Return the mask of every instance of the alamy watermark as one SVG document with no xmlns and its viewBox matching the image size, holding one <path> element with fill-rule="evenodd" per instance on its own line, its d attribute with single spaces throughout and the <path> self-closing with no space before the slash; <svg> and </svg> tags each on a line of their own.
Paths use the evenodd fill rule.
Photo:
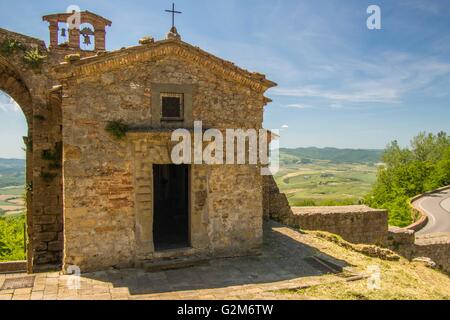
<svg viewBox="0 0 450 320">
<path fill-rule="evenodd" d="M 81 268 L 75 265 L 69 265 L 67 268 L 67 275 L 68 275 L 66 284 L 68 289 L 73 290 L 77 290 L 81 288 L 81 283 L 80 279 L 81 275 Z"/>
<path fill-rule="evenodd" d="M 69 31 L 70 30 L 75 29 L 79 29 L 81 25 L 81 10 L 79 6 L 75 5 L 70 5 L 66 10 L 67 13 L 71 13 L 71 14 L 67 19 L 67 23 Z"/>
<path fill-rule="evenodd" d="M 171 141 L 178 143 L 172 148 L 171 155 L 171 159 L 174 164 L 204 164 L 208 165 L 235 164 L 261 165 L 261 175 L 271 175 L 279 171 L 279 153 L 278 149 L 279 145 L 278 139 L 272 139 L 279 135 L 279 130 L 253 129 L 227 129 L 223 130 L 211 128 L 204 131 L 202 121 L 194 121 L 193 137 L 191 130 L 181 128 L 174 131 L 171 137 Z M 269 140 L 273 140 L 269 148 Z"/>
<path fill-rule="evenodd" d="M 381 28 L 381 8 L 377 5 L 369 5 L 367 9 L 367 14 L 371 14 L 370 15 L 367 19 L 366 24 L 368 29 L 371 30 L 380 30 Z"/>
<path fill-rule="evenodd" d="M 369 276 L 367 280 L 367 288 L 370 290 L 380 290 L 381 288 L 381 270 L 379 265 L 369 265 L 367 268 L 367 273 Z"/>
</svg>

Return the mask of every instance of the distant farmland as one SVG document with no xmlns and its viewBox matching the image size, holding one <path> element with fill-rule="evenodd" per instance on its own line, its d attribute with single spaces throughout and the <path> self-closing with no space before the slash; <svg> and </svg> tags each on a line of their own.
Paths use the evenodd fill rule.
<svg viewBox="0 0 450 320">
<path fill-rule="evenodd" d="M 280 149 L 280 171 L 275 175 L 275 179 L 281 191 L 286 194 L 291 205 L 298 206 L 331 205 L 341 205 L 358 204 L 370 190 L 372 185 L 376 181 L 377 164 L 380 160 L 381 150 L 360 150 L 328 148 L 324 149 L 312 148 L 301 148 L 297 149 Z"/>
<path fill-rule="evenodd" d="M 0 159 L 0 216 L 11 216 L 23 214 L 25 209 L 23 196 L 25 183 L 25 160 L 19 159 Z"/>
</svg>

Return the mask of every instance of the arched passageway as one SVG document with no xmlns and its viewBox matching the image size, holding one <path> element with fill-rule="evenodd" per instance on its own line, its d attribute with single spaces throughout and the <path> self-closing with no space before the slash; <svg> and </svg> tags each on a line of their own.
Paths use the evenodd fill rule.
<svg viewBox="0 0 450 320">
<path fill-rule="evenodd" d="M 7 99 L 9 104 L 9 110 L 3 110 L 4 113 L 9 111 L 16 112 L 23 112 L 25 120 L 26 132 L 23 136 L 23 141 L 9 141 L 2 144 L 5 149 L 7 144 L 11 148 L 16 144 L 24 147 L 25 166 L 26 170 L 23 174 L 23 180 L 21 184 L 23 191 L 20 193 L 19 189 L 4 191 L 0 193 L 9 193 L 11 197 L 3 197 L 10 199 L 19 196 L 22 192 L 26 200 L 23 205 L 27 218 L 23 219 L 27 226 L 31 226 L 32 222 L 32 196 L 31 187 L 32 183 L 33 165 L 32 144 L 31 146 L 33 127 L 33 123 L 32 119 L 33 115 L 31 95 L 27 87 L 16 70 L 4 59 L 0 59 L 0 90 L 3 94 L 3 100 Z M 13 232 L 19 232 L 16 227 L 10 226 L 19 222 L 14 219 L 9 221 L 8 225 Z M 31 232 L 31 228 L 26 228 L 28 235 L 16 235 L 23 240 L 28 239 Z M 5 115 L 3 122 L 7 121 L 3 127 L 4 130 L 11 126 L 11 122 L 7 120 Z M 12 244 L 10 239 L 6 245 L 10 247 L 9 251 L 11 251 L 11 246 L 16 247 L 18 242 Z M 20 128 L 10 128 L 17 131 Z M 18 253 L 12 254 L 16 258 Z M 27 254 L 27 261 L 31 256 Z M 26 252 L 30 252 L 29 247 Z M 13 193 L 19 193 L 19 194 L 10 194 Z M 19 183 L 18 178 L 16 182 Z"/>
<path fill-rule="evenodd" d="M 27 241 L 26 230 L 26 202 L 27 193 L 26 182 L 26 153 L 28 137 L 28 133 L 27 122 L 24 115 L 16 101 L 4 92 L 0 90 L 0 262 L 11 261 L 26 260 L 26 245 Z"/>
<path fill-rule="evenodd" d="M 27 250 L 26 258 L 29 272 L 34 272 L 57 268 L 61 263 L 63 251 L 62 179 L 62 152 L 60 90 L 56 89 L 50 92 L 40 91 L 34 87 L 29 89 L 29 85 L 38 87 L 47 81 L 38 74 L 28 72 L 23 77 L 21 66 L 16 67 L 17 61 L 23 61 L 18 57 L 12 57 L 10 62 L 0 55 L 0 90 L 9 96 L 23 112 L 28 129 L 24 136 L 26 165 L 25 180 L 26 200 Z"/>
</svg>

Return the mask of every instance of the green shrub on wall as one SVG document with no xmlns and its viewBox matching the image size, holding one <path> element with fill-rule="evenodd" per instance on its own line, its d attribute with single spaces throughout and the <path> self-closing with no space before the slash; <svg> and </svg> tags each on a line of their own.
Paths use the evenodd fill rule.
<svg viewBox="0 0 450 320">
<path fill-rule="evenodd" d="M 120 121 L 114 121 L 108 122 L 108 123 L 105 129 L 109 133 L 114 137 L 117 139 L 121 140 L 122 139 L 126 136 L 126 132 L 128 131 L 129 127 L 123 121 L 119 120 Z"/>
<path fill-rule="evenodd" d="M 5 39 L 0 45 L 0 52 L 2 55 L 9 56 L 13 53 L 20 50 L 25 50 L 25 46 L 20 42 L 14 39 Z"/>
<path fill-rule="evenodd" d="M 26 51 L 24 56 L 24 60 L 31 68 L 36 70 L 41 68 L 44 60 L 47 57 L 44 55 L 42 55 L 38 49 L 33 49 Z"/>
</svg>

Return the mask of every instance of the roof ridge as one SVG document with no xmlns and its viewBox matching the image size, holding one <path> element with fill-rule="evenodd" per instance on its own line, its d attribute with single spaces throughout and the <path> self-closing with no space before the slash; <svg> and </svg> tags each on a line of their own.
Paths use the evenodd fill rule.
<svg viewBox="0 0 450 320">
<path fill-rule="evenodd" d="M 238 66 L 234 63 L 216 56 L 198 47 L 177 39 L 165 39 L 148 44 L 132 46 L 129 47 L 107 52 L 103 52 L 97 55 L 83 58 L 69 63 L 65 62 L 56 67 L 56 71 L 63 71 L 70 66 L 81 69 L 84 68 L 84 70 L 72 75 L 81 75 L 85 73 L 89 73 L 87 70 L 91 67 L 95 70 L 95 64 L 121 58 L 126 54 L 133 53 L 137 55 L 149 52 L 149 48 L 156 50 L 166 45 L 172 45 L 177 46 L 188 51 L 194 52 L 208 59 L 212 62 L 235 73 L 238 77 L 242 77 L 252 82 L 257 84 L 266 90 L 277 85 L 276 83 L 269 80 L 263 74 L 256 72 L 251 72 Z M 122 61 L 117 64 L 125 65 L 125 61 Z M 201 62 L 205 64 L 206 60 L 202 61 L 197 60 L 196 62 Z M 139 60 L 136 55 L 134 60 Z M 233 78 L 237 77 L 230 74 Z"/>
</svg>

